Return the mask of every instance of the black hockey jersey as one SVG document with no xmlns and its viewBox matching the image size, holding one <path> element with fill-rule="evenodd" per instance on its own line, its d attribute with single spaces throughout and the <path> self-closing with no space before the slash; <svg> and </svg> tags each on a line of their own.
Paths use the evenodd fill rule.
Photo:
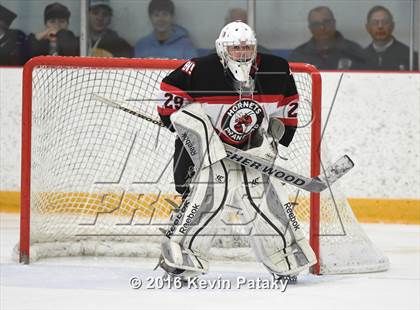
<svg viewBox="0 0 420 310">
<path fill-rule="evenodd" d="M 211 55 L 190 60 L 172 72 L 162 80 L 160 88 L 158 112 L 164 124 L 172 130 L 169 116 L 186 104 L 193 103 L 200 103 L 223 142 L 239 147 L 243 146 L 257 130 L 261 128 L 267 129 L 269 118 L 275 117 L 280 119 L 286 127 L 285 134 L 279 143 L 287 146 L 291 141 L 297 126 L 298 95 L 295 83 L 287 61 L 277 56 L 262 54 L 258 54 L 255 64 L 251 72 L 255 82 L 254 90 L 246 95 L 241 94 L 235 89 L 231 77 L 225 72 L 217 54 Z"/>
</svg>

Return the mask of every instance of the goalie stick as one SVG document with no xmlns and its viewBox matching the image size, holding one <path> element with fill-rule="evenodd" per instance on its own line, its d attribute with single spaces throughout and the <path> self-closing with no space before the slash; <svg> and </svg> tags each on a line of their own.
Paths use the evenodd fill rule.
<svg viewBox="0 0 420 310">
<path fill-rule="evenodd" d="M 227 154 L 226 158 L 243 166 L 259 171 L 264 174 L 278 179 L 283 182 L 310 192 L 321 192 L 330 186 L 354 167 L 354 163 L 347 154 L 343 156 L 333 164 L 326 169 L 325 170 L 325 176 L 318 176 L 311 178 L 306 177 L 279 166 L 264 159 L 249 154 L 228 144 L 224 143 L 225 149 Z M 134 116 L 138 117 L 161 127 L 165 127 L 161 121 L 152 118 L 148 116 L 125 107 L 121 104 L 113 100 L 105 98 L 95 94 L 92 94 L 93 99 L 95 99 L 110 106 L 121 110 Z"/>
</svg>

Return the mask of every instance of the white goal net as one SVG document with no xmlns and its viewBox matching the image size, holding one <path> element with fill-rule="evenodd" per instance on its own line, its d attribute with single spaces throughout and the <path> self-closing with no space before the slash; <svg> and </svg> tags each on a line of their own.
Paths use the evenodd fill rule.
<svg viewBox="0 0 420 310">
<path fill-rule="evenodd" d="M 154 95 L 163 77 L 179 65 L 180 61 L 39 57 L 26 64 L 24 75 L 22 174 L 22 215 L 20 257 L 25 262 L 51 256 L 97 255 L 158 257 L 161 230 L 168 226 L 170 213 L 181 201 L 175 190 L 172 174 L 174 135 L 164 128 L 103 103 L 99 97 L 118 102 L 130 109 L 158 119 Z M 321 263 L 312 272 L 319 273 L 367 272 L 387 269 L 388 261 L 372 244 L 358 223 L 337 184 L 320 195 L 307 193 L 288 186 L 290 200 L 294 203 L 296 215 L 306 230 Z M 287 155 L 289 159 L 287 168 L 307 177 L 319 170 L 320 95 L 321 88 L 319 74 L 313 68 L 300 64 L 291 64 L 300 96 L 299 111 L 299 127 Z M 220 228 L 216 235 L 211 254 L 214 259 L 254 259 L 244 227 L 238 220 L 237 211 L 226 208 Z M 321 151 L 322 164 L 328 166 L 327 156 Z"/>
</svg>

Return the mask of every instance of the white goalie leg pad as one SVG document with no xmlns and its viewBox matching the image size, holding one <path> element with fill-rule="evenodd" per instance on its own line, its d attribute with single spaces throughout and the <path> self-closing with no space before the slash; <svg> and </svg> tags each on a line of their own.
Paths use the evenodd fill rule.
<svg viewBox="0 0 420 310">
<path fill-rule="evenodd" d="M 242 168 L 242 174 L 244 183 L 242 196 L 243 200 L 242 207 L 245 220 L 252 225 L 251 243 L 257 257 L 270 272 L 279 275 L 295 275 L 308 268 L 316 263 L 316 257 L 307 240 L 305 239 L 304 234 L 292 210 L 292 206 L 288 201 L 287 193 L 281 191 L 282 187 L 281 183 L 269 179 L 268 177 L 257 172 L 246 168 Z"/>
<path fill-rule="evenodd" d="M 173 222 L 167 231 L 161 245 L 162 251 L 162 259 L 159 265 L 169 273 L 175 273 L 174 268 L 178 274 L 184 269 L 189 276 L 194 273 L 203 273 L 208 269 L 207 258 L 216 230 L 224 205 L 229 198 L 228 185 L 228 179 L 229 175 L 224 161 L 219 161 L 211 166 L 200 170 L 193 179 L 190 185 L 192 189 L 180 207 L 178 212 L 173 217 Z"/>
<path fill-rule="evenodd" d="M 253 239 L 253 248 L 256 249 L 256 255 L 266 268 L 272 273 L 278 275 L 297 275 L 303 271 L 307 270 L 311 266 L 315 264 L 317 260 L 308 242 L 304 239 L 297 241 L 297 240 L 287 247 L 281 250 L 273 251 L 273 247 L 267 249 L 267 242 L 261 242 L 261 239 L 257 240 Z M 268 251 L 268 249 L 272 249 L 272 251 Z"/>
<path fill-rule="evenodd" d="M 198 169 L 207 167 L 227 156 L 222 142 L 214 130 L 213 126 L 209 118 L 202 109 L 200 104 L 190 104 L 171 115 L 171 121 L 179 137 L 183 143 L 197 170 Z"/>
</svg>

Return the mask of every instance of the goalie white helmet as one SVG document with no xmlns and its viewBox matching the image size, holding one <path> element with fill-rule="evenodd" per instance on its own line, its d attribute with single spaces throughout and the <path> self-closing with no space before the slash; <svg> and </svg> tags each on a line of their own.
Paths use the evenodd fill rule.
<svg viewBox="0 0 420 310">
<path fill-rule="evenodd" d="M 229 69 L 236 80 L 243 82 L 247 82 L 250 78 L 249 74 L 256 57 L 256 49 L 257 41 L 254 32 L 250 26 L 240 21 L 235 21 L 224 26 L 216 42 L 216 49 L 218 56 L 219 56 L 224 67 Z"/>
</svg>

